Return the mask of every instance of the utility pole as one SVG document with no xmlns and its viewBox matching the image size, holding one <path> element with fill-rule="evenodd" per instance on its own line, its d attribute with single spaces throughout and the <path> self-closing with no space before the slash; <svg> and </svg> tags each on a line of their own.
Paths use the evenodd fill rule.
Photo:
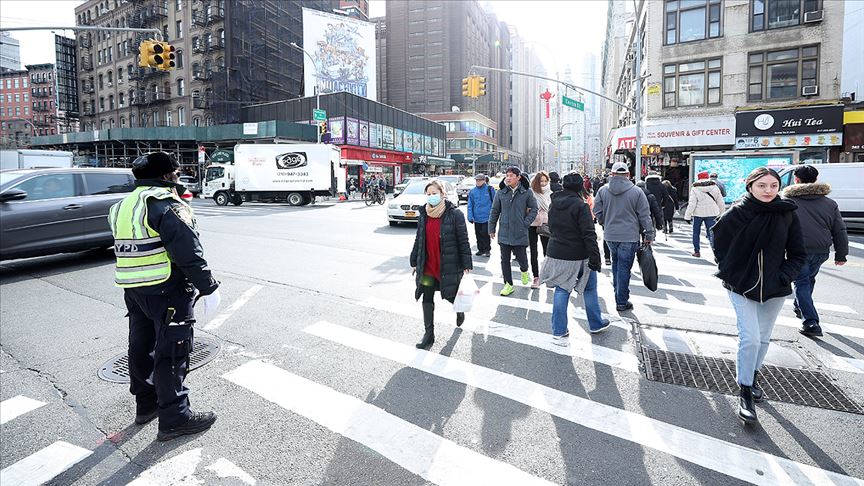
<svg viewBox="0 0 864 486">
<path fill-rule="evenodd" d="M 556 107 L 556 132 L 555 147 L 556 155 L 555 153 L 557 172 L 562 175 L 561 166 L 561 153 L 560 149 L 561 127 L 561 102 L 562 96 L 560 92 L 560 85 L 558 85 Z M 559 73 L 556 71 L 556 79 L 559 79 Z"/>
<path fill-rule="evenodd" d="M 635 128 L 636 132 L 634 153 L 635 157 L 634 177 L 637 182 L 641 181 L 642 173 L 641 144 L 641 128 L 642 106 L 642 84 L 643 80 L 641 74 L 641 54 L 642 48 L 641 44 L 640 13 L 638 10 L 636 20 L 634 24 L 635 33 L 634 78 L 635 88 Z"/>
</svg>

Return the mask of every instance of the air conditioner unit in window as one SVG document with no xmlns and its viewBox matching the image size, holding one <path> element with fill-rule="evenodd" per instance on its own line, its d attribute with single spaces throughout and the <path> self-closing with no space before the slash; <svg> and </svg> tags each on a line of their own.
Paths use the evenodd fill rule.
<svg viewBox="0 0 864 486">
<path fill-rule="evenodd" d="M 805 12 L 803 23 L 812 23 L 819 22 L 823 20 L 823 10 L 816 10 L 818 11 Z"/>
<path fill-rule="evenodd" d="M 815 86 L 804 86 L 802 89 L 802 96 L 813 96 L 818 94 L 818 86 L 813 85 Z"/>
</svg>

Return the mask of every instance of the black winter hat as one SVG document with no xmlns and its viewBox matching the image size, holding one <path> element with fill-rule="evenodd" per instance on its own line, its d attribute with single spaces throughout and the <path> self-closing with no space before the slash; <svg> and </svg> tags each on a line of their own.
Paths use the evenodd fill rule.
<svg viewBox="0 0 864 486">
<path fill-rule="evenodd" d="M 153 152 L 139 157 L 132 163 L 132 171 L 136 179 L 156 179 L 180 169 L 180 165 L 175 159 L 165 152 Z"/>
<path fill-rule="evenodd" d="M 553 171 L 549 173 L 550 182 L 555 183 L 559 183 L 561 179 L 559 174 L 557 172 Z"/>
<path fill-rule="evenodd" d="M 584 180 L 580 174 L 576 173 L 571 173 L 564 176 L 562 180 L 562 184 L 563 188 L 569 190 L 579 192 L 583 191 L 584 185 Z"/>
</svg>

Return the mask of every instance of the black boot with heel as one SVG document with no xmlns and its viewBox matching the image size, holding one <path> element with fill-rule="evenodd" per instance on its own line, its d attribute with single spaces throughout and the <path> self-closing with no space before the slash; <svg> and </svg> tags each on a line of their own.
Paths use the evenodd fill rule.
<svg viewBox="0 0 864 486">
<path fill-rule="evenodd" d="M 422 303 L 425 332 L 421 341 L 415 345 L 417 349 L 429 350 L 434 343 L 434 303 Z"/>
<path fill-rule="evenodd" d="M 456 326 L 459 327 L 464 323 L 465 316 L 465 312 L 457 312 L 456 322 Z"/>
<path fill-rule="evenodd" d="M 759 372 L 755 370 L 754 374 L 753 383 L 751 387 L 752 391 L 753 400 L 756 404 L 764 401 L 764 394 L 762 388 L 758 386 L 758 381 Z"/>
<path fill-rule="evenodd" d="M 751 386 L 740 385 L 740 391 L 738 415 L 739 419 L 743 421 L 746 424 L 753 424 L 758 422 L 753 397 L 753 390 Z"/>
</svg>

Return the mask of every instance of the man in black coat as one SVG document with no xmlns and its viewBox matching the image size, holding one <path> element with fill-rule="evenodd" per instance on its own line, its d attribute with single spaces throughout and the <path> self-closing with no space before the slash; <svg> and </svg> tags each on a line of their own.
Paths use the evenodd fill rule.
<svg viewBox="0 0 864 486">
<path fill-rule="evenodd" d="M 832 191 L 829 184 L 817 182 L 818 171 L 814 166 L 806 165 L 794 169 L 795 184 L 785 189 L 783 196 L 795 202 L 798 207 L 796 212 L 801 224 L 801 231 L 807 258 L 794 282 L 795 298 L 794 309 L 797 316 L 803 321 L 800 333 L 809 337 L 822 336 L 818 313 L 813 304 L 812 297 L 816 277 L 822 264 L 829 258 L 829 248 L 833 245 L 835 252 L 834 265 L 841 266 L 845 264 L 848 253 L 848 236 L 837 203 L 826 196 Z"/>
</svg>

